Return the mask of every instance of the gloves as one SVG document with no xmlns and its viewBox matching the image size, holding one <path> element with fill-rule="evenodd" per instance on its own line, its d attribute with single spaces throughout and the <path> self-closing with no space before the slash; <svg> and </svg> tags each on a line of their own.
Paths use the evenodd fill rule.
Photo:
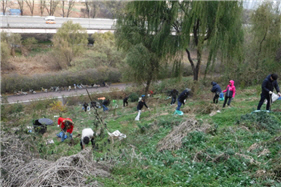
<svg viewBox="0 0 283 189">
<path fill-rule="evenodd" d="M 269 90 L 269 94 L 272 94 L 274 92 L 270 91 Z"/>
<path fill-rule="evenodd" d="M 281 96 L 281 94 L 282 93 L 278 92 L 278 95 Z"/>
</svg>

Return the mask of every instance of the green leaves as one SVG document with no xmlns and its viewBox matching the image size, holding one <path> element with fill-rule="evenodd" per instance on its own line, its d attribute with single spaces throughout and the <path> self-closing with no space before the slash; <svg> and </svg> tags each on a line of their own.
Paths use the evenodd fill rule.
<svg viewBox="0 0 283 189">
<path fill-rule="evenodd" d="M 63 23 L 61 28 L 59 28 L 57 32 L 54 36 L 52 40 L 55 50 L 56 51 L 54 55 L 57 57 L 57 61 L 58 61 L 61 68 L 66 68 L 70 66 L 72 64 L 70 64 L 74 57 L 78 55 L 83 52 L 88 42 L 88 35 L 85 28 L 82 28 L 80 24 L 75 24 L 71 21 L 66 21 L 68 22 Z"/>
<path fill-rule="evenodd" d="M 251 129 L 259 129 L 259 130 L 263 129 L 268 131 L 269 133 L 274 134 L 280 131 L 281 125 L 280 121 L 278 121 L 277 117 L 279 116 L 278 113 L 269 113 L 262 111 L 263 112 L 258 112 L 241 116 L 241 119 L 236 123 L 247 126 Z"/>
</svg>

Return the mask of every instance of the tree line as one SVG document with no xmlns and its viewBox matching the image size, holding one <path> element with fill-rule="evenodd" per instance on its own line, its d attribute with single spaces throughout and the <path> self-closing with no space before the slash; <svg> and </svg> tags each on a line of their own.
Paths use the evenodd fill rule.
<svg viewBox="0 0 283 189">
<path fill-rule="evenodd" d="M 262 3 L 257 10 L 251 12 L 250 24 L 244 26 L 243 15 L 243 5 L 241 1 L 133 1 L 126 4 L 125 13 L 118 18 L 115 34 L 117 45 L 127 53 L 126 57 L 126 61 L 128 69 L 127 77 L 141 83 L 146 83 L 146 92 L 153 80 L 158 79 L 158 73 L 170 61 L 175 63 L 174 70 L 180 73 L 183 53 L 185 53 L 193 71 L 193 80 L 199 81 L 200 66 L 205 64 L 205 78 L 208 73 L 213 71 L 216 61 L 220 62 L 220 66 L 222 74 L 225 78 L 232 78 L 243 85 L 252 84 L 256 83 L 268 72 L 279 71 L 280 67 L 281 35 L 280 36 L 281 20 L 280 6 L 268 1 Z M 208 53 L 208 57 L 205 61 L 203 57 L 205 51 Z M 192 59 L 192 51 L 196 52 L 196 58 Z"/>
<path fill-rule="evenodd" d="M 205 67 L 204 80 L 207 74 L 214 74 L 218 68 L 223 79 L 234 79 L 237 85 L 245 86 L 259 83 L 267 73 L 276 72 L 280 75 L 281 59 L 281 16 L 280 7 L 268 1 L 264 2 L 255 10 L 250 12 L 248 25 L 243 19 L 243 2 L 235 1 L 131 1 L 126 3 L 126 7 L 118 17 L 114 37 L 109 34 L 101 38 L 93 35 L 96 50 L 93 55 L 86 54 L 86 61 L 105 62 L 111 66 L 113 61 L 119 60 L 119 64 L 124 81 L 133 81 L 139 84 L 146 84 L 145 92 L 147 92 L 153 81 L 166 77 L 170 71 L 169 77 L 180 77 L 184 74 L 183 57 L 185 56 L 190 64 L 194 80 L 199 82 L 201 65 Z M 57 31 L 52 40 L 54 47 L 53 55 L 60 69 L 66 69 L 75 64 L 79 66 L 84 60 L 80 61 L 73 59 L 84 52 L 88 43 L 86 30 L 79 25 L 68 21 Z M 2 37 L 1 53 L 9 52 L 13 50 L 16 38 L 11 37 Z M 105 52 L 112 52 L 100 56 L 101 44 L 104 44 Z M 193 51 L 197 57 L 191 56 Z M 6 57 L 2 53 L 2 60 Z M 208 58 L 203 58 L 205 53 Z M 117 46 L 118 50 L 114 50 Z"/>
</svg>

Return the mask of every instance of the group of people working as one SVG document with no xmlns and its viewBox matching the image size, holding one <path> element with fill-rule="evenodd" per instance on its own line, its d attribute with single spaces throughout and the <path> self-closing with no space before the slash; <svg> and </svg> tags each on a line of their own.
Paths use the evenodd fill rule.
<svg viewBox="0 0 283 189">
<path fill-rule="evenodd" d="M 266 110 L 270 110 L 271 96 L 275 87 L 276 90 L 279 96 L 281 96 L 279 88 L 277 81 L 278 75 L 276 74 L 269 74 L 265 79 L 262 84 L 262 91 L 260 100 L 256 110 L 259 110 L 264 102 L 265 98 L 267 101 Z M 212 87 L 211 92 L 215 93 L 213 99 L 213 103 L 218 103 L 218 100 L 221 93 L 225 93 L 225 97 L 223 105 L 225 108 L 226 102 L 229 107 L 232 100 L 235 96 L 236 88 L 233 80 L 230 80 L 225 90 L 222 91 L 220 86 L 215 82 L 211 82 Z M 57 135 L 61 138 L 62 143 L 67 137 L 67 133 L 71 139 L 74 126 L 72 119 L 59 117 L 58 121 L 58 125 L 61 129 L 61 135 Z M 177 100 L 177 106 L 176 111 L 180 111 L 182 104 L 185 105 L 186 100 L 190 94 L 191 90 L 187 88 L 178 96 L 178 92 L 175 88 L 170 92 L 170 96 L 172 96 L 172 99 L 170 105 L 174 105 Z M 86 128 L 82 130 L 81 141 L 80 140 L 81 149 L 84 149 L 87 144 L 91 141 L 92 145 L 94 145 L 94 131 L 90 128 Z M 149 108 L 145 101 L 145 95 L 142 95 L 138 101 L 137 109 L 138 113 L 135 119 L 137 122 L 140 119 L 141 111 L 144 105 L 149 111 Z M 105 99 L 102 104 L 103 106 L 103 111 L 107 110 L 105 105 L 109 105 L 109 99 Z M 128 106 L 128 100 L 129 96 L 126 96 L 123 100 L 123 107 Z M 86 104 L 83 105 L 86 106 Z"/>
<path fill-rule="evenodd" d="M 279 96 L 281 96 L 281 95 L 277 81 L 278 77 L 278 75 L 273 73 L 267 76 L 262 83 L 261 89 L 262 87 L 261 97 L 259 103 L 257 107 L 257 110 L 260 110 L 265 100 L 267 100 L 266 110 L 268 110 L 270 111 L 271 100 L 274 88 L 275 88 Z M 224 108 L 228 100 L 228 105 L 229 107 L 232 100 L 233 99 L 234 99 L 236 91 L 236 89 L 234 85 L 234 81 L 232 80 L 230 80 L 229 84 L 224 91 L 222 91 L 220 86 L 215 82 L 211 82 L 211 85 L 213 85 L 211 92 L 215 93 L 213 100 L 214 103 L 218 103 L 219 96 L 222 92 L 224 93 L 226 92 L 223 106 Z"/>
</svg>

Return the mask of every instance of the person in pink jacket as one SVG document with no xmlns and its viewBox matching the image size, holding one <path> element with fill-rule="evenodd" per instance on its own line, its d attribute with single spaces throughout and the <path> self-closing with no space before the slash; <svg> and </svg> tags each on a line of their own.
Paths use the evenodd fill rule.
<svg viewBox="0 0 283 189">
<path fill-rule="evenodd" d="M 225 93 L 226 91 L 224 103 L 223 105 L 223 109 L 225 106 L 226 104 L 226 102 L 229 107 L 232 100 L 233 97 L 234 99 L 235 95 L 236 89 L 234 85 L 234 81 L 232 80 L 230 80 L 229 85 L 228 84 L 226 90 L 223 90 L 223 93 Z M 228 99 L 228 104 L 227 102 Z"/>
</svg>

